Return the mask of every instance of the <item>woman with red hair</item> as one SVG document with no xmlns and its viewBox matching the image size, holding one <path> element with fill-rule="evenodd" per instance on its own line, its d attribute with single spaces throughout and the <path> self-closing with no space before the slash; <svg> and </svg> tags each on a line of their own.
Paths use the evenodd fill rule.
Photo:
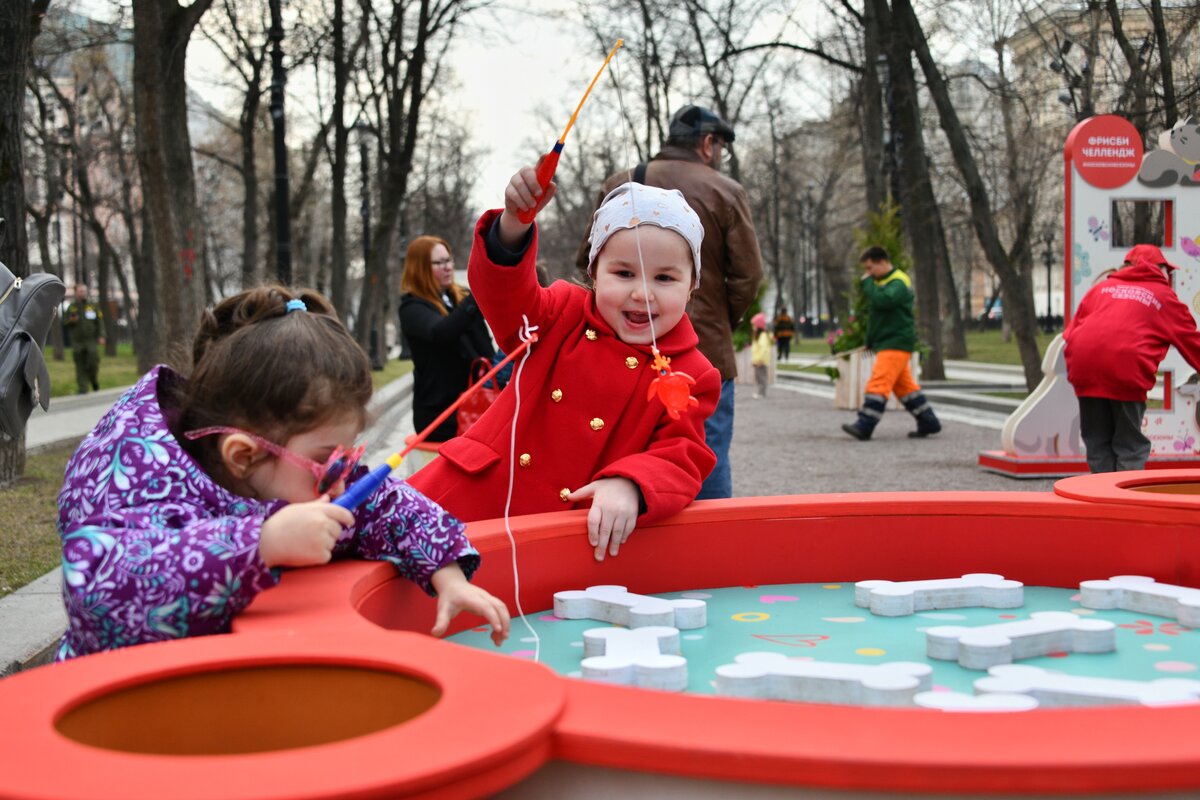
<svg viewBox="0 0 1200 800">
<path fill-rule="evenodd" d="M 470 364 L 477 358 L 491 359 L 494 349 L 485 321 L 467 288 L 455 283 L 454 262 L 448 243 L 439 237 L 421 236 L 413 240 L 406 253 L 399 314 L 402 331 L 408 342 L 414 362 L 413 420 L 415 430 L 419 432 L 455 401 L 469 384 Z M 429 436 L 429 441 L 445 441 L 456 435 L 456 418 L 452 415 Z"/>
</svg>

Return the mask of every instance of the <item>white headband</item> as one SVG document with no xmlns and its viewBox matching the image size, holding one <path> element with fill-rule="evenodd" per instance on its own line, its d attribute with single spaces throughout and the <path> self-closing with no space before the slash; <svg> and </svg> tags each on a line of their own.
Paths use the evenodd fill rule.
<svg viewBox="0 0 1200 800">
<path fill-rule="evenodd" d="M 648 224 L 676 232 L 686 240 L 692 252 L 694 271 L 694 287 L 699 287 L 701 271 L 700 246 L 705 232 L 697 214 L 688 204 L 680 191 L 627 182 L 611 191 L 594 214 L 590 238 L 588 276 L 594 278 L 593 269 L 596 258 L 610 236 L 620 230 L 634 228 L 642 224 Z"/>
</svg>

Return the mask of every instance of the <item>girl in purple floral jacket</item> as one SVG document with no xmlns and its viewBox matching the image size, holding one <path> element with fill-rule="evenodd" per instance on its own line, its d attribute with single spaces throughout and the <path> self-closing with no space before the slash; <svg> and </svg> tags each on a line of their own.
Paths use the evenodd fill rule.
<svg viewBox="0 0 1200 800">
<path fill-rule="evenodd" d="M 362 448 L 351 448 L 364 426 L 372 385 L 368 361 L 321 294 L 263 286 L 231 297 L 205 313 L 193 346 L 194 371 L 187 379 L 162 364 L 152 369 L 108 411 L 70 460 L 59 499 L 65 602 L 69 623 L 57 655 L 59 660 L 135 644 L 222 632 L 259 592 L 278 583 L 278 567 L 305 567 L 345 555 L 389 562 L 439 600 L 434 635 L 443 635 L 452 617 L 466 609 L 489 621 L 497 645 L 509 634 L 509 616 L 503 602 L 467 581 L 480 558 L 463 533 L 463 524 L 403 482 L 387 481 L 354 515 L 329 501 L 367 470 L 355 464 Z"/>
</svg>

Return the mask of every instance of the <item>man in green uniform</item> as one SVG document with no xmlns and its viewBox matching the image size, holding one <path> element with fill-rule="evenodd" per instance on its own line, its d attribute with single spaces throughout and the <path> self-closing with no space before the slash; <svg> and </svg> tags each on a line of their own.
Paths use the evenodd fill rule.
<svg viewBox="0 0 1200 800">
<path fill-rule="evenodd" d="M 911 438 L 923 438 L 941 431 L 941 425 L 919 385 L 911 374 L 910 364 L 917 342 L 913 311 L 914 295 L 909 277 L 902 271 L 894 267 L 886 250 L 878 246 L 868 248 L 859 258 L 865 273 L 861 284 L 867 299 L 869 312 L 867 321 L 866 346 L 875 353 L 874 367 L 865 389 L 864 401 L 855 422 L 841 425 L 844 432 L 861 441 L 870 439 L 886 408 L 888 396 L 893 393 L 916 420 L 917 429 L 907 434 Z"/>
<path fill-rule="evenodd" d="M 64 323 L 69 332 L 75 365 L 78 393 L 85 394 L 90 386 L 94 390 L 99 390 L 98 375 L 100 356 L 99 347 L 105 344 L 103 333 L 103 316 L 99 306 L 88 299 L 88 286 L 78 283 L 74 288 L 74 301 L 67 307 Z"/>
</svg>

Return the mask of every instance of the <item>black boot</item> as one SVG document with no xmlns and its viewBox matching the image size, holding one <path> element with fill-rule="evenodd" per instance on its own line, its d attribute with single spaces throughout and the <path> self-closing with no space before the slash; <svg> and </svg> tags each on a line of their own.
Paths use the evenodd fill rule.
<svg viewBox="0 0 1200 800">
<path fill-rule="evenodd" d="M 873 394 L 867 394 L 864 398 L 863 406 L 858 412 L 857 420 L 852 424 L 842 424 L 842 430 L 860 441 L 865 441 L 870 439 L 874 429 L 879 422 L 886 408 L 886 398 Z"/>
<path fill-rule="evenodd" d="M 917 422 L 917 429 L 908 434 L 908 438 L 922 438 L 941 432 L 941 425 L 932 408 L 929 404 L 922 391 L 918 390 L 900 399 L 907 410 L 913 415 Z"/>
</svg>

